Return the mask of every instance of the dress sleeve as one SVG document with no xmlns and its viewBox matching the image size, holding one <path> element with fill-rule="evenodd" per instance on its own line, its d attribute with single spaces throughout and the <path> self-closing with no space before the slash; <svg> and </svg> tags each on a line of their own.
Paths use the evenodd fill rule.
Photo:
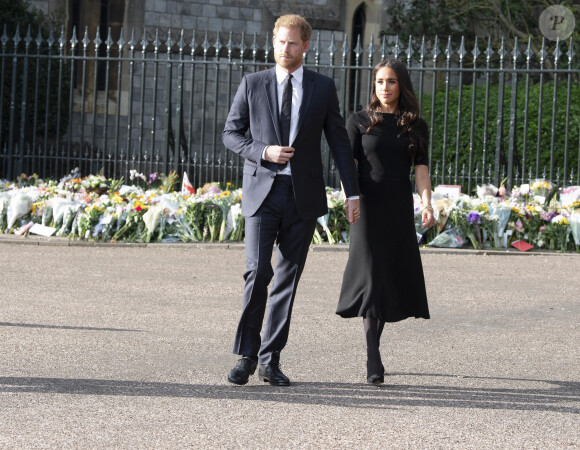
<svg viewBox="0 0 580 450">
<path fill-rule="evenodd" d="M 416 125 L 417 146 L 417 150 L 415 154 L 414 165 L 428 165 L 428 127 L 426 123 L 423 119 L 419 118 Z"/>
<path fill-rule="evenodd" d="M 355 112 L 350 117 L 347 122 L 347 131 L 354 158 L 360 161 L 363 155 L 362 142 L 361 126 L 358 118 Z"/>
</svg>

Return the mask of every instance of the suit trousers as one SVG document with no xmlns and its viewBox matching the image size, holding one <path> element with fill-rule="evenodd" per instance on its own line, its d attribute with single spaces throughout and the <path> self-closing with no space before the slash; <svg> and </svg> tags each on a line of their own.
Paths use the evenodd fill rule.
<svg viewBox="0 0 580 450">
<path fill-rule="evenodd" d="M 233 353 L 258 358 L 260 364 L 267 364 L 273 359 L 278 360 L 280 351 L 284 348 L 287 342 L 293 304 L 298 283 L 302 273 L 313 235 L 317 219 L 301 219 L 296 209 L 291 176 L 285 175 L 277 175 L 270 192 L 258 210 L 253 216 L 245 218 L 245 237 L 246 267 L 242 311 L 236 334 Z M 274 273 L 272 266 L 272 252 L 276 243 L 276 264 Z M 267 303 L 268 313 L 262 336 L 260 336 Z M 274 280 L 268 297 L 268 287 L 273 276 Z"/>
</svg>

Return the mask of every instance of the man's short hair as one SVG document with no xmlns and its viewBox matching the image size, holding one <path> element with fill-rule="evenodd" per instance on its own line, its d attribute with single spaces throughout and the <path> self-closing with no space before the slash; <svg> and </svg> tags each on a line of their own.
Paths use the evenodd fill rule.
<svg viewBox="0 0 580 450">
<path fill-rule="evenodd" d="M 296 27 L 300 29 L 300 33 L 302 41 L 305 42 L 310 40 L 312 32 L 312 28 L 305 18 L 299 15 L 293 14 L 285 15 L 279 17 L 275 24 L 273 32 L 275 37 L 280 27 Z"/>
</svg>

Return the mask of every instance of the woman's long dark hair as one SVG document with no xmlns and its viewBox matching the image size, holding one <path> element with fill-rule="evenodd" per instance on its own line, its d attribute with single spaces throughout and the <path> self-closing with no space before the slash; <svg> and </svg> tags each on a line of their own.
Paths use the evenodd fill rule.
<svg viewBox="0 0 580 450">
<path fill-rule="evenodd" d="M 398 113 L 397 124 L 401 131 L 398 135 L 399 138 L 404 137 L 408 140 L 410 157 L 413 159 L 418 149 L 424 147 L 425 142 L 418 142 L 423 139 L 415 131 L 415 127 L 420 111 L 419 105 L 406 67 L 400 60 L 393 58 L 389 58 L 382 61 L 375 66 L 372 73 L 371 100 L 367 107 L 367 112 L 370 119 L 371 123 L 367 130 L 368 131 L 383 121 L 383 116 L 381 110 L 381 103 L 376 93 L 376 78 L 378 71 L 385 67 L 389 67 L 396 73 L 398 80 L 400 92 L 398 102 Z"/>
</svg>

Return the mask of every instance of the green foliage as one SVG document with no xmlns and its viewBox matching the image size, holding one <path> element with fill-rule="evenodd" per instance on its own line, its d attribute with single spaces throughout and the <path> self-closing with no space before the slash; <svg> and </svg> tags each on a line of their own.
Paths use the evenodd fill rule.
<svg viewBox="0 0 580 450">
<path fill-rule="evenodd" d="M 56 16 L 51 20 L 44 17 L 41 11 L 32 8 L 27 0 L 0 0 L 0 32 L 7 38 L 4 45 L 0 45 L 0 64 L 2 68 L 2 92 L 0 118 L 1 124 L 0 145 L 6 145 L 12 136 L 12 142 L 18 144 L 22 130 L 25 142 L 30 144 L 34 136 L 40 141 L 46 136 L 51 143 L 66 131 L 68 124 L 68 97 L 70 86 L 70 64 L 65 61 L 60 66 L 58 61 L 36 57 L 49 54 L 47 41 L 51 27 L 59 25 L 59 20 Z M 51 54 L 58 54 L 56 41 L 50 50 Z M 57 130 L 57 118 L 60 118 L 60 130 Z M 63 71 L 59 85 L 59 70 Z M 41 37 L 40 47 L 36 42 Z M 60 114 L 58 114 L 60 93 Z M 26 114 L 22 114 L 24 105 Z M 35 128 L 36 136 L 32 133 Z"/>
<path fill-rule="evenodd" d="M 472 127 L 471 121 L 472 107 L 472 86 L 465 86 L 462 91 L 461 120 L 459 138 L 459 174 L 464 166 L 469 171 L 470 136 L 473 127 L 473 171 L 478 163 L 481 171 L 484 146 L 486 140 L 486 149 L 485 167 L 494 166 L 496 147 L 499 87 L 490 85 L 488 105 L 486 105 L 486 86 L 476 86 L 476 93 L 474 122 Z M 542 115 L 540 129 L 540 174 L 550 166 L 552 134 L 554 137 L 554 167 L 564 168 L 567 91 L 567 81 L 559 79 L 557 91 L 555 128 L 552 132 L 553 81 L 545 83 L 543 87 Z M 527 142 L 524 150 L 524 133 L 526 90 L 525 81 L 520 79 L 518 83 L 515 129 L 516 139 L 514 165 L 520 165 L 525 151 L 526 161 L 525 176 L 527 177 L 530 166 L 535 172 L 537 157 L 538 129 L 538 119 L 540 108 L 540 84 L 530 85 L 527 112 Z M 443 159 L 443 150 L 446 145 L 446 166 L 455 168 L 457 139 L 457 121 L 459 106 L 459 88 L 449 89 L 446 142 L 444 141 L 445 99 L 445 89 L 440 89 L 436 92 L 433 131 L 433 169 L 438 162 L 441 170 Z M 571 85 L 568 148 L 568 172 L 573 167 L 576 171 L 580 123 L 580 87 L 576 82 Z M 511 112 L 511 84 L 507 81 L 504 87 L 502 145 L 501 154 L 504 165 L 509 149 L 509 143 Z M 432 95 L 423 95 L 423 116 L 429 124 L 431 120 Z M 486 107 L 487 109 L 487 139 L 484 140 L 486 128 Z"/>
<path fill-rule="evenodd" d="M 6 25 L 7 34 L 12 34 L 15 32 L 17 24 L 43 24 L 45 19 L 41 11 L 38 10 L 31 7 L 29 2 L 25 0 L 0 0 L 0 24 Z"/>
<path fill-rule="evenodd" d="M 419 0 L 412 0 L 408 2 L 399 2 L 389 10 L 391 21 L 389 28 L 383 31 L 384 34 L 397 34 L 403 37 L 409 36 L 432 36 L 437 34 L 441 36 L 459 36 L 468 30 L 464 18 L 460 16 L 456 17 L 452 16 L 446 6 L 449 2 L 445 0 L 435 0 L 431 1 Z"/>
<path fill-rule="evenodd" d="M 491 37 L 495 48 L 503 37 L 509 42 L 513 42 L 513 38 L 517 36 L 520 41 L 527 41 L 530 35 L 532 39 L 532 50 L 537 54 L 540 50 L 543 36 L 539 27 L 539 18 L 543 10 L 554 3 L 543 0 L 437 0 L 430 1 L 420 0 L 412 0 L 408 2 L 401 2 L 388 10 L 392 20 L 387 28 L 383 30 L 383 34 L 390 35 L 396 34 L 405 38 L 410 35 L 416 38 L 424 35 L 429 38 L 437 35 L 444 38 L 450 35 L 455 42 L 460 35 L 465 37 L 467 47 L 472 45 L 475 37 Z M 569 9 L 577 21 L 580 16 L 580 3 L 576 0 L 565 0 L 557 3 Z M 576 44 L 580 39 L 580 29 L 577 25 L 571 37 Z"/>
</svg>

